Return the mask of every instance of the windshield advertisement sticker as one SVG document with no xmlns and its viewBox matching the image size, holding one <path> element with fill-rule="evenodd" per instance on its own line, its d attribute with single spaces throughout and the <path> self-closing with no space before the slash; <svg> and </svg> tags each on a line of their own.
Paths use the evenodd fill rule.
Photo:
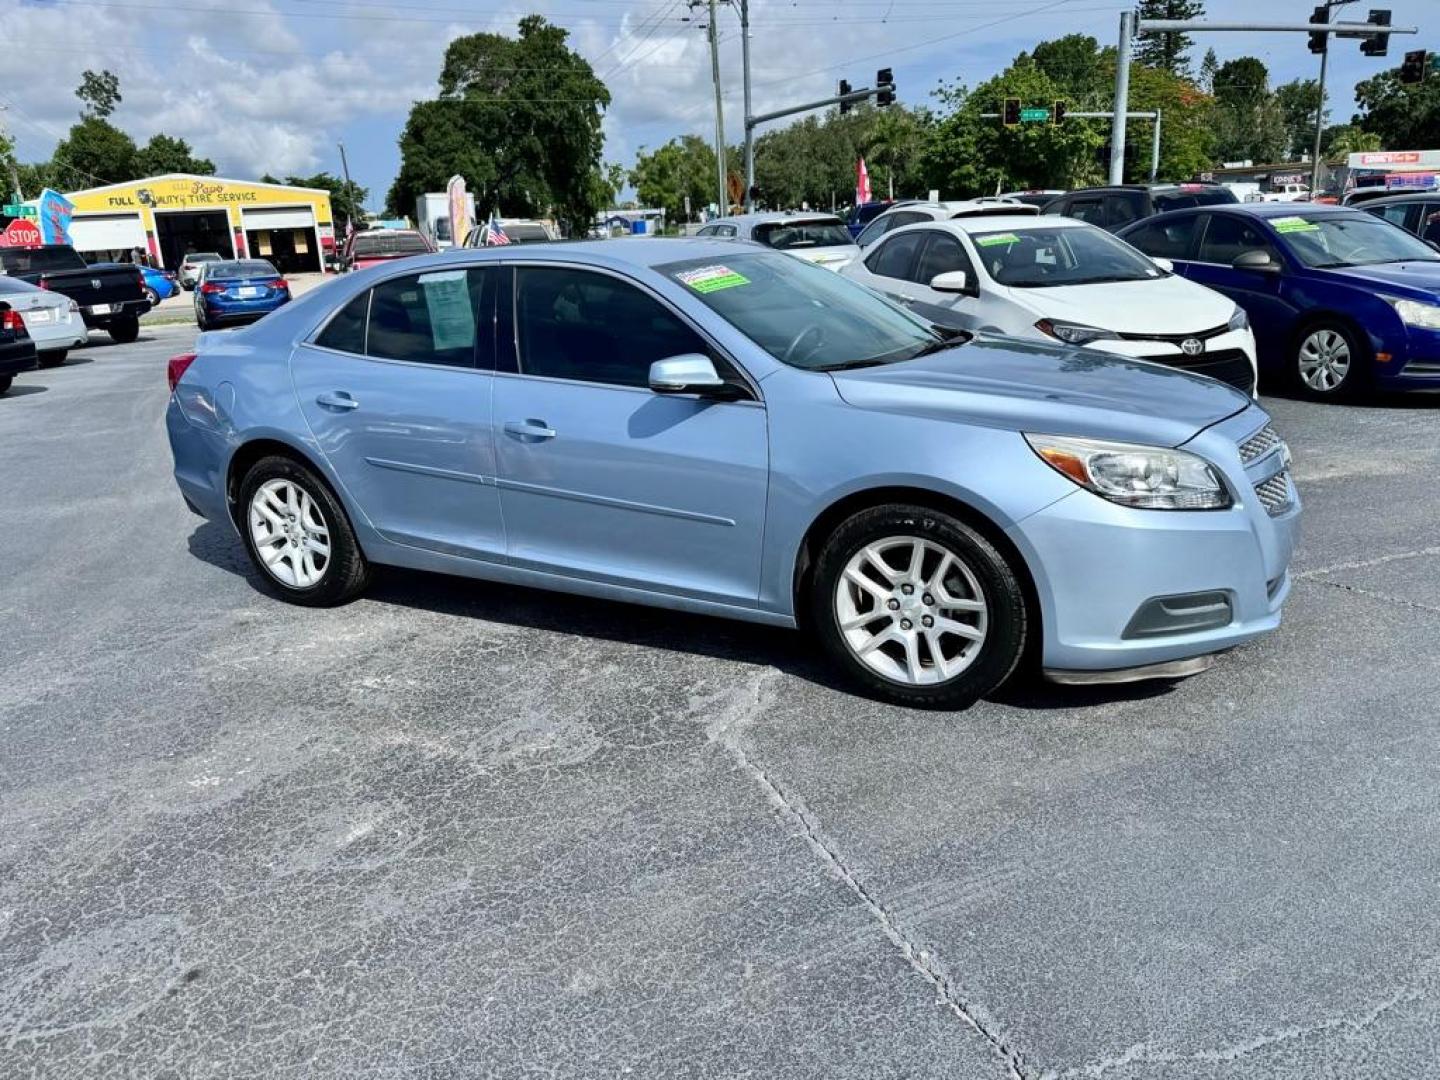
<svg viewBox="0 0 1440 1080">
<path fill-rule="evenodd" d="M 1019 237 L 1012 233 L 1005 233 L 975 237 L 974 241 L 978 247 L 987 247 L 1003 245 L 1012 245 L 1019 242 Z"/>
<path fill-rule="evenodd" d="M 1271 222 L 1275 231 L 1282 234 L 1301 232 L 1319 231 L 1320 227 L 1317 223 L 1308 222 L 1303 217 L 1278 217 Z"/>
<path fill-rule="evenodd" d="M 677 275 L 678 279 L 698 293 L 704 294 L 750 284 L 749 279 L 723 265 L 714 265 L 682 272 Z"/>
</svg>

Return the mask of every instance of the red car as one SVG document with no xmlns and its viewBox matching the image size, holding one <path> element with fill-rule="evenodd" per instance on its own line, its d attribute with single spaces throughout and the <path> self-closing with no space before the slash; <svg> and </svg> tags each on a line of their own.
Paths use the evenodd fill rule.
<svg viewBox="0 0 1440 1080">
<path fill-rule="evenodd" d="M 353 233 L 346 243 L 342 257 L 342 269 L 347 270 L 358 270 L 374 265 L 417 255 L 433 253 L 436 249 L 423 234 L 414 230 L 373 229 Z"/>
</svg>

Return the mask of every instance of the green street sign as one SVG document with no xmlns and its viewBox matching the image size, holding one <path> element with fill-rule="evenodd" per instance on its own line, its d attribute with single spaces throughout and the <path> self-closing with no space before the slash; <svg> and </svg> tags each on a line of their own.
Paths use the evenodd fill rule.
<svg viewBox="0 0 1440 1080">
<path fill-rule="evenodd" d="M 1050 110 L 1047 108 L 1023 108 L 1020 113 L 1020 118 L 1021 122 L 1043 122 L 1050 120 Z"/>
<path fill-rule="evenodd" d="M 0 208 L 0 212 L 12 217 L 33 218 L 38 217 L 37 208 L 31 206 L 19 204 L 7 204 Z"/>
</svg>

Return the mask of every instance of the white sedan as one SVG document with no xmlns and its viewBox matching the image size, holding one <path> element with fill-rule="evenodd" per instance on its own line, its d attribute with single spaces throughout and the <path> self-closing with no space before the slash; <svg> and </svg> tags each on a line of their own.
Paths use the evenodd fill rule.
<svg viewBox="0 0 1440 1080">
<path fill-rule="evenodd" d="M 889 233 L 840 272 L 905 304 L 922 317 L 947 328 L 1070 343 L 1208 375 L 1253 394 L 1257 379 L 1255 342 L 1244 311 L 1217 292 L 1174 274 L 1167 260 L 1151 259 L 1103 230 L 1072 218 L 1018 216 L 965 218 L 907 226 Z"/>
<path fill-rule="evenodd" d="M 16 278 L 0 276 L 0 299 L 20 314 L 36 347 L 38 363 L 41 368 L 55 367 L 64 363 L 69 348 L 87 343 L 88 332 L 76 302 L 61 294 L 45 290 Z"/>
</svg>

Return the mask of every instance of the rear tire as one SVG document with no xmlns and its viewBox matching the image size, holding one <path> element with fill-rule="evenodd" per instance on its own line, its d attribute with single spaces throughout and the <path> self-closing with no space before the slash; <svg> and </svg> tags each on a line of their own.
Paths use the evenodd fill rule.
<svg viewBox="0 0 1440 1080">
<path fill-rule="evenodd" d="M 134 342 L 139 337 L 139 322 L 138 317 L 131 315 L 113 317 L 106 329 L 114 342 L 118 344 L 126 344 Z"/>
<path fill-rule="evenodd" d="M 43 369 L 53 368 L 63 365 L 67 358 L 68 350 L 56 350 L 37 353 L 38 366 Z"/>
<path fill-rule="evenodd" d="M 807 602 L 812 626 L 834 661 L 857 683 L 874 696 L 899 705 L 939 709 L 963 709 L 992 692 L 1008 679 L 1022 659 L 1029 630 L 1025 597 L 1016 568 L 983 535 L 949 514 L 918 506 L 891 504 L 864 510 L 843 522 L 829 537 L 818 557 Z"/>
<path fill-rule="evenodd" d="M 239 528 L 251 561 L 270 590 L 286 602 L 304 606 L 322 607 L 343 604 L 357 597 L 367 586 L 371 572 L 344 509 L 324 481 L 312 469 L 290 458 L 276 455 L 263 458 L 248 471 L 240 486 Z"/>
<path fill-rule="evenodd" d="M 13 376 L 0 376 L 0 397 L 9 391 L 13 383 Z"/>
<path fill-rule="evenodd" d="M 146 299 L 152 308 L 156 307 L 160 304 L 160 299 L 156 291 L 152 288 L 146 286 L 144 293 Z"/>
</svg>

